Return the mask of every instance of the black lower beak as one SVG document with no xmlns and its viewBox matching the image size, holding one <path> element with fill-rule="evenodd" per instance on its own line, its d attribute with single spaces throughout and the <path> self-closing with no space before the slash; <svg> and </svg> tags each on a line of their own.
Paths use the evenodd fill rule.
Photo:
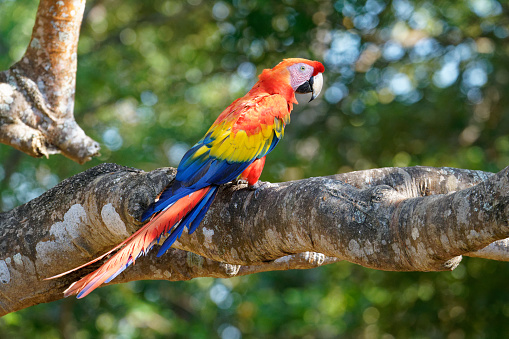
<svg viewBox="0 0 509 339">
<path fill-rule="evenodd" d="M 323 78 L 322 73 L 318 73 L 318 74 L 312 77 L 307 81 L 301 85 L 297 88 L 296 92 L 301 94 L 312 93 L 312 95 L 310 101 L 314 100 L 320 93 L 322 89 L 323 85 Z"/>
<path fill-rule="evenodd" d="M 303 94 L 309 93 L 313 92 L 313 87 L 314 77 L 311 77 L 310 79 L 301 85 L 297 88 L 296 93 Z"/>
</svg>

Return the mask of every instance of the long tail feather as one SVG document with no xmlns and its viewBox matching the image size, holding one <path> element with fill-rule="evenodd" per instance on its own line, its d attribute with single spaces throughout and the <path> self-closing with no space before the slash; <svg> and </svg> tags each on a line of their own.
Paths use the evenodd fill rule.
<svg viewBox="0 0 509 339">
<path fill-rule="evenodd" d="M 208 195 L 202 200 L 207 200 L 206 204 L 202 207 L 198 215 L 192 221 L 190 225 L 189 234 L 192 234 L 196 229 L 199 225 L 203 219 L 211 204 L 214 200 L 217 193 L 217 187 L 214 188 L 216 189 L 209 191 Z"/>
<path fill-rule="evenodd" d="M 77 294 L 77 298 L 83 298 L 104 282 L 109 282 L 135 261 L 141 255 L 146 254 L 159 239 L 163 235 L 171 231 L 173 227 L 189 214 L 208 194 L 211 189 L 216 191 L 216 187 L 209 186 L 187 195 L 174 203 L 163 211 L 157 215 L 130 237 L 110 251 L 99 258 L 77 268 L 51 278 L 59 277 L 95 262 L 101 258 L 124 245 L 126 245 L 105 262 L 100 268 L 75 282 L 64 292 L 64 297 Z M 169 235 L 172 236 L 176 229 Z"/>
<path fill-rule="evenodd" d="M 150 206 L 143 214 L 141 220 L 142 222 L 149 219 L 156 213 L 164 210 L 174 203 L 178 200 L 196 191 L 191 189 L 181 187 L 176 189 L 172 185 L 172 187 L 162 192 L 158 200 Z"/>
<path fill-rule="evenodd" d="M 161 246 L 158 252 L 157 257 L 159 257 L 165 253 L 181 235 L 185 227 L 189 227 L 192 222 L 193 226 L 200 216 L 199 224 L 203 218 L 211 203 L 215 197 L 217 190 L 218 186 L 213 186 L 207 193 L 199 203 L 183 218 L 178 226 L 174 230 Z M 189 233 L 191 234 L 195 229 L 190 229 Z"/>
</svg>

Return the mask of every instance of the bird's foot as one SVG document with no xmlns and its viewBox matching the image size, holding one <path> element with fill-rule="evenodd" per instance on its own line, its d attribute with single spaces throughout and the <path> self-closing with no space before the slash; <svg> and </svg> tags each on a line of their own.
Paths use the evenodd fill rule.
<svg viewBox="0 0 509 339">
<path fill-rule="evenodd" d="M 258 181 L 253 185 L 249 185 L 248 188 L 249 190 L 254 191 L 255 200 L 257 198 L 259 194 L 263 189 L 271 187 L 271 183 L 269 182 Z"/>
<path fill-rule="evenodd" d="M 232 184 L 235 185 L 241 185 L 248 184 L 247 180 L 241 179 L 236 179 L 232 181 Z"/>
</svg>

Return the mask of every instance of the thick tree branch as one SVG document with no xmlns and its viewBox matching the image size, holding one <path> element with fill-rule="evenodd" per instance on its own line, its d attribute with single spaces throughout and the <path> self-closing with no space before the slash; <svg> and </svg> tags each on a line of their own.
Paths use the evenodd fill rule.
<svg viewBox="0 0 509 339">
<path fill-rule="evenodd" d="M 507 249 L 509 202 L 508 168 L 496 174 L 448 168 L 414 167 L 377 169 L 276 184 L 267 184 L 259 191 L 246 190 L 244 185 L 227 185 L 223 187 L 199 229 L 192 235 L 185 234 L 166 255 L 157 259 L 153 250 L 112 282 L 116 283 L 144 279 L 186 280 L 197 277 L 228 277 L 265 271 L 309 268 L 343 260 L 378 269 L 402 271 L 434 271 L 454 269 L 464 255 L 509 261 L 509 253 Z M 96 267 L 85 268 L 60 279 L 47 281 L 42 279 L 80 265 L 105 252 L 141 227 L 138 218 L 158 193 L 173 180 L 174 169 L 161 169 L 148 173 L 112 164 L 104 164 L 68 179 L 31 202 L 0 215 L 0 315 L 37 304 L 62 298 L 62 291 L 73 281 Z"/>
<path fill-rule="evenodd" d="M 39 5 L 30 43 L 22 59 L 6 71 L 0 73 L 0 142 L 10 145 L 34 157 L 47 156 L 51 154 L 60 153 L 73 160 L 83 164 L 99 153 L 99 144 L 87 136 L 75 121 L 73 114 L 77 64 L 77 49 L 80 27 L 85 5 L 85 0 L 65 1 L 41 0 Z"/>
</svg>

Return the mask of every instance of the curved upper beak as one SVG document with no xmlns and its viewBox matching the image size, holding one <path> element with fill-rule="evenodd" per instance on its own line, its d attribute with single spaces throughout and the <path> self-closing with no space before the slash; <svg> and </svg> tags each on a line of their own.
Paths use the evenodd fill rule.
<svg viewBox="0 0 509 339">
<path fill-rule="evenodd" d="M 310 100 L 311 101 L 315 99 L 320 93 L 322 89 L 323 85 L 323 78 L 322 73 L 318 73 L 318 74 L 310 79 L 310 81 L 313 80 L 313 84 L 311 85 L 312 91 L 312 96 Z"/>
<path fill-rule="evenodd" d="M 303 84 L 297 88 L 296 92 L 302 94 L 308 93 L 312 93 L 312 95 L 310 101 L 314 100 L 320 93 L 323 86 L 323 78 L 322 73 L 318 73 L 316 76 L 312 77 L 307 81 Z"/>
</svg>

